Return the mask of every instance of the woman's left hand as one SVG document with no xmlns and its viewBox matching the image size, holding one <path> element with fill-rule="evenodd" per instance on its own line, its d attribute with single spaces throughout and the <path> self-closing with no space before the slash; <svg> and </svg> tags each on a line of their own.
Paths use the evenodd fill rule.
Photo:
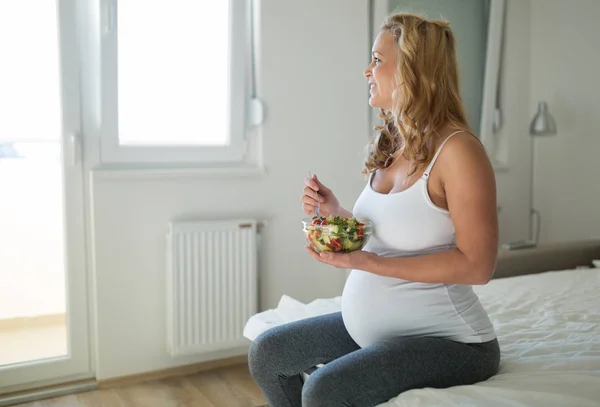
<svg viewBox="0 0 600 407">
<path fill-rule="evenodd" d="M 370 252 L 360 250 L 347 253 L 321 252 L 320 254 L 314 251 L 310 246 L 306 246 L 306 249 L 314 258 L 322 263 L 330 265 L 338 268 L 349 269 L 353 269 L 367 271 L 368 265 L 377 255 Z"/>
</svg>

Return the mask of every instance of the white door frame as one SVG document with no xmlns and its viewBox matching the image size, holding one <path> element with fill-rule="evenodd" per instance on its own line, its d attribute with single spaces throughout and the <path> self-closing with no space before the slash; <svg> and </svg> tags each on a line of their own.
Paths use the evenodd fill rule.
<svg viewBox="0 0 600 407">
<path fill-rule="evenodd" d="M 93 377 L 92 364 L 90 353 L 90 334 L 86 246 L 84 175 L 80 141 L 81 125 L 79 70 L 79 53 L 77 37 L 77 0 L 56 0 L 59 33 L 60 65 L 60 82 L 62 110 L 62 148 L 65 224 L 65 265 L 68 356 L 34 361 L 0 367 L 0 405 L 2 405 L 2 394 Z"/>
</svg>

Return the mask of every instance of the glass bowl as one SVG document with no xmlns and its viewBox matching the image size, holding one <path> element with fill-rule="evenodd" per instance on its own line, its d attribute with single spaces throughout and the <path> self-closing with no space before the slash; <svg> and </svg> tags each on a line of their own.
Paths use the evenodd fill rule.
<svg viewBox="0 0 600 407">
<path fill-rule="evenodd" d="M 323 252 L 350 252 L 362 249 L 365 245 L 372 234 L 372 222 L 368 220 L 352 218 L 336 217 L 317 218 L 316 216 L 312 218 L 306 218 L 302 220 L 304 233 L 308 242 L 312 249 L 318 253 Z"/>
</svg>

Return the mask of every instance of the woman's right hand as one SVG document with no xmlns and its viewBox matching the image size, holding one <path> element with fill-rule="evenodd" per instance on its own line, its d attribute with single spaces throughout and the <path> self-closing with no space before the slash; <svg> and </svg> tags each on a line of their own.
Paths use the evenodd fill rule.
<svg viewBox="0 0 600 407">
<path fill-rule="evenodd" d="M 318 198 L 320 201 L 320 217 L 335 216 L 339 216 L 340 210 L 340 205 L 338 200 L 331 190 L 323 185 L 318 179 L 316 175 L 313 175 L 312 178 L 307 178 L 305 181 L 305 185 L 302 198 L 302 207 L 304 212 L 311 217 L 316 215 L 317 203 Z"/>
</svg>

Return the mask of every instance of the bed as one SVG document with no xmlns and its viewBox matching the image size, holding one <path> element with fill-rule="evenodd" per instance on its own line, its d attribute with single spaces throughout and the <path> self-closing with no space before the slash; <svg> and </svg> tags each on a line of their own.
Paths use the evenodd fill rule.
<svg viewBox="0 0 600 407">
<path fill-rule="evenodd" d="M 600 240 L 545 245 L 535 248 L 516 251 L 501 251 L 494 278 L 488 285 L 473 287 L 488 311 L 496 330 L 503 355 L 498 374 L 485 382 L 443 389 L 416 389 L 403 393 L 376 407 L 468 406 L 503 407 L 508 406 L 531 407 L 575 407 L 600 406 Z M 277 308 L 259 313 L 249 319 L 243 334 L 251 340 L 270 327 L 306 317 L 340 311 L 340 298 L 324 298 L 305 304 L 284 295 Z"/>
</svg>

